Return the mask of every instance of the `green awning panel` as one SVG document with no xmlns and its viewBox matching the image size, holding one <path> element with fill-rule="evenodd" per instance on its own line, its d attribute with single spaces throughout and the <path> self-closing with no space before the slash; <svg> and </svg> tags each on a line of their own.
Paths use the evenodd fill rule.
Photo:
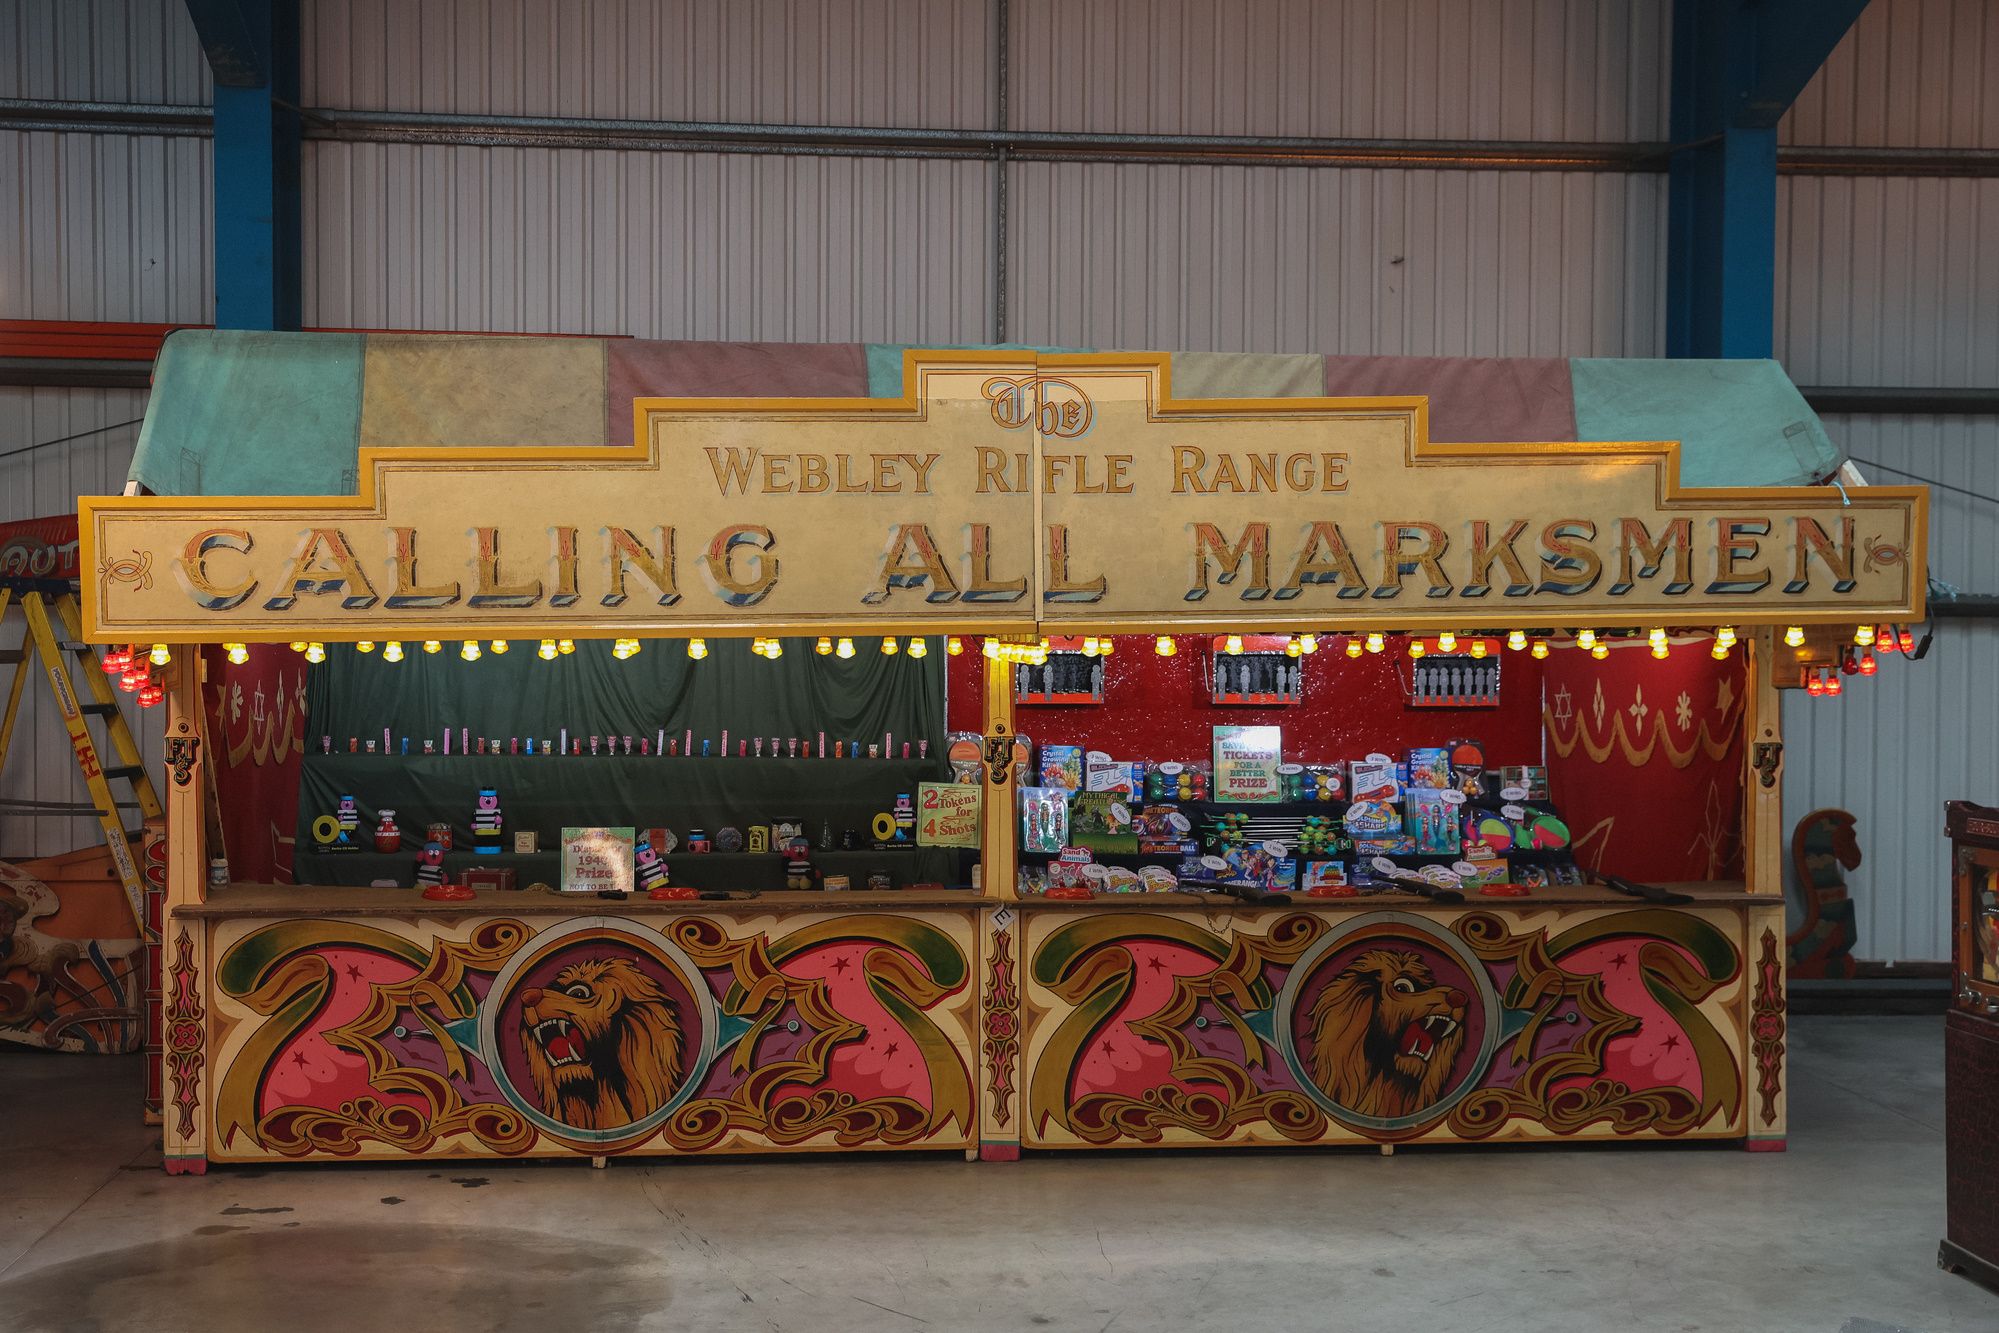
<svg viewBox="0 0 1999 1333">
<path fill-rule="evenodd" d="M 1584 441 L 1678 440 L 1681 444 L 1681 483 L 1693 487 L 1752 487 L 1820 484 L 1838 470 L 1845 458 L 1777 361 L 1763 360 L 1574 359 L 1571 363 L 1577 439 Z"/>
</svg>

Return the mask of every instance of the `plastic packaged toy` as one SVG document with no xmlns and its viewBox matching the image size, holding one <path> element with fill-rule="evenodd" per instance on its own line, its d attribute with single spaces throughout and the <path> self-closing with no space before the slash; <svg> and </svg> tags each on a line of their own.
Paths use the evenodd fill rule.
<svg viewBox="0 0 1999 1333">
<path fill-rule="evenodd" d="M 1287 764 L 1280 766 L 1280 779 L 1283 785 L 1283 799 L 1289 801 L 1337 802 L 1345 799 L 1346 788 L 1345 773 L 1340 765 L 1308 764 Z"/>
<path fill-rule="evenodd" d="M 1413 791 L 1421 789 L 1443 790 L 1452 786 L 1450 756 L 1450 750 L 1440 747 L 1411 748 L 1408 754 L 1408 787 Z"/>
<path fill-rule="evenodd" d="M 1414 840 L 1416 852 L 1423 855 L 1457 854 L 1460 847 L 1460 830 L 1458 820 L 1444 790 L 1413 787 L 1405 794 L 1403 829 Z"/>
<path fill-rule="evenodd" d="M 1084 788 L 1084 752 L 1080 746 L 1045 744 L 1040 747 L 1040 786 L 1044 788 L 1060 788 L 1070 793 Z"/>
<path fill-rule="evenodd" d="M 1019 790 L 1020 812 L 1023 850 L 1058 853 L 1068 844 L 1068 791 L 1059 787 L 1024 787 Z"/>
<path fill-rule="evenodd" d="M 1153 802 L 1177 802 L 1208 800 L 1212 774 L 1211 763 L 1206 760 L 1188 762 L 1167 761 L 1150 764 L 1146 776 L 1146 800 Z"/>
</svg>

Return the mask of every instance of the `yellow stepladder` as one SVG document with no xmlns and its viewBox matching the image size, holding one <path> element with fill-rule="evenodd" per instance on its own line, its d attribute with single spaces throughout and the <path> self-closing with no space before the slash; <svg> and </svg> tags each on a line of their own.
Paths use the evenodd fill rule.
<svg viewBox="0 0 1999 1333">
<path fill-rule="evenodd" d="M 27 813 L 90 815 L 97 820 L 141 938 L 147 938 L 143 902 L 143 879 L 131 845 L 139 831 L 126 829 L 120 810 L 138 809 L 141 821 L 162 816 L 163 809 L 138 745 L 93 647 L 81 641 L 80 613 L 74 593 L 50 594 L 34 588 L 0 588 L 0 619 L 5 617 L 10 600 L 19 602 L 28 630 L 19 651 L 0 655 L 0 663 L 11 659 L 15 668 L 0 726 L 0 768 L 4 765 L 18 714 L 30 657 L 38 659 L 44 669 L 90 797 L 90 804 L 39 803 Z M 116 763 L 106 766 L 88 719 L 100 717 Z M 119 802 L 111 784 L 120 781 L 130 784 L 131 800 Z M 87 664 L 82 672 L 72 671 L 72 662 Z M 77 676 L 85 682 L 79 694 Z"/>
</svg>

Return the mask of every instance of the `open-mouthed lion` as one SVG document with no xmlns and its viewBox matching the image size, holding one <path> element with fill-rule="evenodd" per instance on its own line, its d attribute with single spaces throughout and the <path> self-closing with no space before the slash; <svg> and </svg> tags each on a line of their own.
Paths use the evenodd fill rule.
<svg viewBox="0 0 1999 1333">
<path fill-rule="evenodd" d="M 627 958 L 581 960 L 562 969 L 547 988 L 530 987 L 521 991 L 523 1046 L 541 1106 L 555 1119 L 577 1128 L 606 1129 L 634 1123 L 665 1104 L 674 1092 L 681 1073 L 681 1030 L 658 983 Z"/>
<path fill-rule="evenodd" d="M 1464 1020 L 1468 998 L 1461 990 L 1439 984 L 1418 954 L 1378 948 L 1358 955 L 1320 992 L 1308 1011 L 1313 1080 L 1335 1103 L 1354 1112 L 1382 1119 L 1411 1115 L 1438 1100 L 1465 1039 Z"/>
</svg>

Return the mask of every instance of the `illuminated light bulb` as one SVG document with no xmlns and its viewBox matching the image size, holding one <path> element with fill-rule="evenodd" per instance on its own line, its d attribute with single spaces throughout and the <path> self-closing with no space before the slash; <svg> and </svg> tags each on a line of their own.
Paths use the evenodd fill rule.
<svg viewBox="0 0 1999 1333">
<path fill-rule="evenodd" d="M 100 660 L 100 668 L 107 675 L 120 673 L 129 663 L 129 656 L 124 649 L 114 646 L 105 651 Z"/>
<path fill-rule="evenodd" d="M 441 651 L 442 645 L 440 641 L 432 639 L 423 641 L 422 646 L 423 651 L 429 654 L 435 654 Z"/>
<path fill-rule="evenodd" d="M 1506 644 L 1509 650 L 1518 651 L 1527 647 L 1527 638 L 1523 631 L 1516 629 L 1508 633 Z"/>
<path fill-rule="evenodd" d="M 1307 633 L 1299 636 L 1298 640 L 1302 654 L 1309 655 L 1315 653 L 1318 647 L 1318 635 Z"/>
<path fill-rule="evenodd" d="M 962 655 L 964 648 L 963 642 L 959 636 L 947 636 L 946 647 L 947 654 L 954 657 Z"/>
<path fill-rule="evenodd" d="M 1446 653 L 1454 652 L 1457 646 L 1457 638 L 1453 632 L 1445 631 L 1437 635 L 1437 645 L 1438 651 Z"/>
<path fill-rule="evenodd" d="M 1585 628 L 1577 633 L 1576 640 L 1577 647 L 1587 650 L 1593 649 L 1597 644 L 1597 637 L 1594 630 Z"/>
<path fill-rule="evenodd" d="M 1717 638 L 1711 646 L 1711 656 L 1716 660 L 1724 660 L 1729 656 L 1730 646 Z"/>
<path fill-rule="evenodd" d="M 855 649 L 852 639 L 847 637 L 842 637 L 837 641 L 836 654 L 840 659 L 851 659 L 855 654 Z M 996 656 L 996 642 L 989 639 L 986 644 L 987 656 Z"/>
<path fill-rule="evenodd" d="M 1378 654 L 1384 651 L 1385 641 L 1383 634 L 1379 632 L 1369 632 L 1366 636 L 1365 649 L 1368 653 Z"/>
<path fill-rule="evenodd" d="M 765 654 L 768 660 L 774 661 L 783 655 L 784 650 L 780 640 L 773 638 L 766 641 Z M 636 643 L 633 650 L 636 651 Z"/>
<path fill-rule="evenodd" d="M 509 641 L 503 639 L 489 641 L 489 650 L 495 654 L 504 655 L 509 649 L 510 645 Z"/>
<path fill-rule="evenodd" d="M 693 660 L 700 660 L 705 658 L 709 651 L 704 639 L 700 638 L 691 638 L 687 644 L 687 656 Z"/>
<path fill-rule="evenodd" d="M 1726 648 L 1732 647 L 1737 641 L 1737 636 L 1733 626 L 1721 626 L 1716 630 L 1715 637 L 1716 641 Z"/>
<path fill-rule="evenodd" d="M 1914 637 L 1912 631 L 1905 628 L 1898 633 L 1898 651 L 1905 655 L 1910 654 L 1914 647 Z"/>
<path fill-rule="evenodd" d="M 224 644 L 227 660 L 232 664 L 240 665 L 246 663 L 248 658 L 247 646 L 242 642 Z"/>
<path fill-rule="evenodd" d="M 1224 645 L 1225 652 L 1229 655 L 1240 655 L 1243 650 L 1243 640 L 1241 635 L 1230 634 L 1226 637 Z"/>
<path fill-rule="evenodd" d="M 1177 654 L 1177 643 L 1172 636 L 1162 635 L 1155 638 L 1155 654 L 1161 657 L 1171 657 Z"/>
<path fill-rule="evenodd" d="M 1656 659 L 1664 659 L 1668 657 L 1670 649 L 1666 642 L 1661 641 L 1651 645 L 1651 654 Z"/>
<path fill-rule="evenodd" d="M 1100 642 L 1097 636 L 1087 636 L 1083 640 L 1080 650 L 1085 657 L 1095 657 L 1099 655 L 1100 649 Z"/>
<path fill-rule="evenodd" d="M 326 655 L 323 643 L 314 641 L 309 643 L 305 651 L 304 656 L 308 662 L 316 664 L 324 661 Z"/>
<path fill-rule="evenodd" d="M 296 653 L 304 653 L 308 645 L 306 641 L 292 641 L 288 646 Z"/>
<path fill-rule="evenodd" d="M 1874 626 L 1864 624 L 1856 627 L 1853 637 L 1854 644 L 1863 647 L 1870 647 L 1876 642 L 1876 631 Z"/>
<path fill-rule="evenodd" d="M 1473 640 L 1469 647 L 1469 655 L 1475 659 L 1483 659 L 1487 656 L 1489 649 L 1484 639 L 1480 638 Z"/>
<path fill-rule="evenodd" d="M 1419 638 L 1412 638 L 1408 645 L 1408 655 L 1412 658 L 1421 658 L 1427 651 L 1424 642 Z"/>
<path fill-rule="evenodd" d="M 1806 687 L 1808 694 L 1815 697 L 1824 695 L 1826 686 L 1823 675 L 1816 670 L 1809 673 L 1806 683 Z"/>
<path fill-rule="evenodd" d="M 627 639 L 627 657 L 638 655 L 641 650 L 642 646 L 639 640 L 636 637 Z"/>
<path fill-rule="evenodd" d="M 883 655 L 893 656 L 899 651 L 898 640 L 892 636 L 885 636 L 881 641 L 880 650 Z"/>
<path fill-rule="evenodd" d="M 398 663 L 404 659 L 404 651 L 399 641 L 388 641 L 383 647 L 383 660 L 390 663 Z"/>
<path fill-rule="evenodd" d="M 119 688 L 123 691 L 129 693 L 134 692 L 147 682 L 147 674 L 141 667 L 130 667 L 120 673 L 118 681 Z"/>
<path fill-rule="evenodd" d="M 1784 644 L 1795 648 L 1802 645 L 1804 641 L 1804 631 L 1801 626 L 1793 625 L 1786 628 L 1784 635 Z"/>
<path fill-rule="evenodd" d="M 354 647 L 357 652 L 364 654 L 372 653 L 376 647 L 375 641 L 363 640 L 355 642 Z"/>
<path fill-rule="evenodd" d="M 573 639 L 564 638 L 557 641 L 558 652 L 564 655 L 572 654 L 575 650 L 575 643 Z"/>
<path fill-rule="evenodd" d="M 1360 639 L 1349 635 L 1345 642 L 1344 649 L 1345 655 L 1351 659 L 1360 657 L 1364 650 Z"/>
<path fill-rule="evenodd" d="M 1655 646 L 1665 643 L 1667 639 L 1666 631 L 1660 627 L 1655 627 L 1648 632 L 1648 641 Z"/>
<path fill-rule="evenodd" d="M 171 659 L 169 647 L 164 643 L 154 643 L 151 647 L 148 657 L 151 664 L 155 666 L 163 666 L 168 664 Z"/>
<path fill-rule="evenodd" d="M 1099 646 L 1100 655 L 1106 657 L 1113 655 L 1115 646 L 1113 640 L 1110 636 L 1105 636 L 1100 639 Z"/>
<path fill-rule="evenodd" d="M 1296 636 L 1287 637 L 1287 640 L 1284 651 L 1287 656 L 1295 659 L 1301 656 L 1303 652 L 1302 646 Z"/>
<path fill-rule="evenodd" d="M 1878 663 L 1872 651 L 1862 653 L 1858 666 L 1858 673 L 1864 676 L 1874 676 L 1878 670 Z"/>
<path fill-rule="evenodd" d="M 553 660 L 558 656 L 555 640 L 546 638 L 539 641 L 536 655 L 543 660 Z"/>
<path fill-rule="evenodd" d="M 827 636 L 820 636 L 815 643 L 815 652 L 820 656 L 830 655 L 833 651 L 833 644 L 831 638 Z"/>
<path fill-rule="evenodd" d="M 1608 656 L 1608 648 L 1607 644 L 1598 642 L 1589 650 L 1592 657 L 1598 660 L 1602 660 Z"/>
<path fill-rule="evenodd" d="M 983 641 L 982 649 L 983 655 L 989 659 L 997 659 L 1002 655 L 999 643 L 990 637 Z M 843 657 L 848 657 L 852 655 L 852 649 L 851 640 L 841 639 L 839 655 Z"/>
<path fill-rule="evenodd" d="M 478 660 L 482 653 L 477 640 L 466 640 L 462 642 L 460 655 L 463 660 L 469 662 Z"/>
<path fill-rule="evenodd" d="M 1545 640 L 1536 638 L 1533 642 L 1529 654 L 1536 659 L 1545 659 L 1549 654 L 1549 646 Z"/>
<path fill-rule="evenodd" d="M 1838 674 L 1828 673 L 1824 690 L 1827 695 L 1836 697 L 1843 692 L 1843 683 Z"/>
<path fill-rule="evenodd" d="M 137 701 L 142 708 L 151 708 L 157 706 L 163 701 L 164 693 L 163 687 L 157 683 L 150 683 L 139 689 L 136 696 Z"/>
<path fill-rule="evenodd" d="M 908 657 L 919 659 L 927 656 L 927 642 L 922 636 L 911 638 L 908 647 Z"/>
</svg>

